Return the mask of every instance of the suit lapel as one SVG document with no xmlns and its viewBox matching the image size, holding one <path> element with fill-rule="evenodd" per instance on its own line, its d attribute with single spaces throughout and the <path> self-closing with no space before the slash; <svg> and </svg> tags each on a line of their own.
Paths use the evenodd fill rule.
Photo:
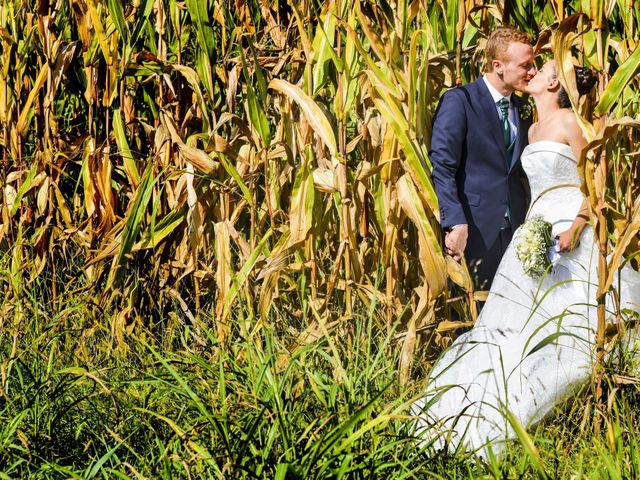
<svg viewBox="0 0 640 480">
<path fill-rule="evenodd" d="M 497 109 L 492 97 L 482 77 L 474 82 L 478 92 L 479 104 L 484 118 L 489 119 L 489 126 L 498 151 L 500 151 L 502 160 L 506 164 L 506 149 L 500 146 L 504 145 L 503 134 L 501 128 L 500 119 L 498 115 Z"/>
<path fill-rule="evenodd" d="M 518 132 L 514 146 L 513 159 L 510 170 L 513 169 L 514 165 L 519 162 L 521 153 L 528 141 L 528 130 L 531 124 L 531 118 L 521 119 L 521 108 L 526 102 L 520 97 L 514 94 L 512 96 L 512 100 L 516 109 L 518 117 Z"/>
</svg>

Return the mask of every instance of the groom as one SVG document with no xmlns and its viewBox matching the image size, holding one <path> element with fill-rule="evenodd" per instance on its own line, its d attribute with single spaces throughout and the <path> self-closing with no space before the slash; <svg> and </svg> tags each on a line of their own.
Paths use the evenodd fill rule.
<svg viewBox="0 0 640 480">
<path fill-rule="evenodd" d="M 520 155 L 527 142 L 527 134 L 531 121 L 531 110 L 514 91 L 523 91 L 536 72 L 530 35 L 510 27 L 500 27 L 491 34 L 486 45 L 487 73 L 473 83 L 447 91 L 442 97 L 434 118 L 430 157 L 433 167 L 432 175 L 440 207 L 441 225 L 445 233 L 445 251 L 457 260 L 465 256 L 477 289 L 489 289 L 499 263 L 516 228 L 524 221 L 529 193 L 528 183 L 520 162 Z"/>
</svg>

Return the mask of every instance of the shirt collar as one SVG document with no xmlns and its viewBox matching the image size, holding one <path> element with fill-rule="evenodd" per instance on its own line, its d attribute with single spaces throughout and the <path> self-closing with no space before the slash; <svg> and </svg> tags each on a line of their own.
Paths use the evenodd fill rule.
<svg viewBox="0 0 640 480">
<path fill-rule="evenodd" d="M 483 79 L 493 99 L 494 103 L 496 103 L 502 99 L 507 97 L 507 101 L 508 99 L 511 107 L 513 104 L 511 100 L 511 95 L 505 97 L 499 92 L 497 90 L 489 81 L 486 76 L 487 75 L 483 75 Z"/>
</svg>

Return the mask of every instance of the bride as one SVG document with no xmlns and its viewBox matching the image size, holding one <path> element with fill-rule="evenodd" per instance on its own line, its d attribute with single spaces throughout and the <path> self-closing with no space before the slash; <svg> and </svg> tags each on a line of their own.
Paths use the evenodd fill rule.
<svg viewBox="0 0 640 480">
<path fill-rule="evenodd" d="M 529 130 L 529 144 L 522 153 L 522 164 L 529 178 L 533 199 L 528 218 L 540 214 L 550 223 L 559 252 L 551 270 L 540 279 L 528 278 L 516 256 L 514 242 L 509 246 L 501 262 L 486 303 L 473 329 L 458 338 L 440 358 L 431 371 L 426 396 L 414 404 L 413 411 L 418 415 L 417 436 L 432 440 L 441 448 L 468 450 L 486 458 L 489 448 L 496 455 L 503 449 L 507 440 L 514 437 L 513 422 L 529 427 L 544 418 L 559 403 L 589 380 L 593 363 L 596 326 L 595 294 L 597 287 L 597 252 L 591 227 L 587 223 L 587 206 L 579 188 L 580 180 L 575 162 L 586 143 L 567 96 L 556 76 L 555 61 L 548 61 L 526 87 L 536 104 L 539 119 Z M 640 275 L 627 267 L 622 272 L 621 307 L 638 310 L 640 302 Z M 589 69 L 576 67 L 576 82 L 581 95 L 593 89 L 596 79 Z"/>
</svg>

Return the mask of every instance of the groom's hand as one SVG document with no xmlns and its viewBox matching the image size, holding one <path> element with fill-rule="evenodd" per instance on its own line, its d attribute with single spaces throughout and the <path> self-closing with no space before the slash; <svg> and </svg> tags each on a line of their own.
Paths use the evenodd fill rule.
<svg viewBox="0 0 640 480">
<path fill-rule="evenodd" d="M 445 249 L 446 253 L 452 256 L 455 261 L 460 261 L 463 256 L 466 247 L 468 236 L 468 224 L 462 224 L 449 229 L 445 235 Z"/>
</svg>

